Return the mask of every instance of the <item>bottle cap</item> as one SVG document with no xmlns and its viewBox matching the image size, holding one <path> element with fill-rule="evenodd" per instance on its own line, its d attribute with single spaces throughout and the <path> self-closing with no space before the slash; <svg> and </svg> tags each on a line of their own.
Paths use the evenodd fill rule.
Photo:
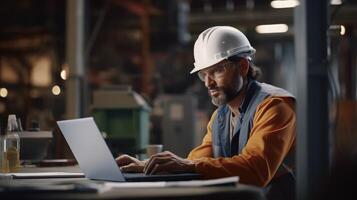
<svg viewBox="0 0 357 200">
<path fill-rule="evenodd" d="M 16 115 L 12 114 L 8 116 L 8 120 L 7 129 L 9 131 L 17 131 L 18 129 L 16 117 Z"/>
</svg>

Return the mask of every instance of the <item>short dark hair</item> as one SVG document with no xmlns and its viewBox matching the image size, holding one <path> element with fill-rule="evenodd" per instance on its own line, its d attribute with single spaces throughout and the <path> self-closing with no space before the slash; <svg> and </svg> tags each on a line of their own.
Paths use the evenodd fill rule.
<svg viewBox="0 0 357 200">
<path fill-rule="evenodd" d="M 262 74 L 262 72 L 260 68 L 254 65 L 255 64 L 251 61 L 252 60 L 247 58 L 236 56 L 232 56 L 228 58 L 228 61 L 235 62 L 233 63 L 237 63 L 242 59 L 247 59 L 249 64 L 249 67 L 247 77 L 251 79 L 257 80 Z"/>
</svg>

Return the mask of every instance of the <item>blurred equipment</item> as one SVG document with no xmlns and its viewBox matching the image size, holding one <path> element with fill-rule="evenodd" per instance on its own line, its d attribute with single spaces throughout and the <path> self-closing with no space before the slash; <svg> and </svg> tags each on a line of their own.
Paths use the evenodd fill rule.
<svg viewBox="0 0 357 200">
<path fill-rule="evenodd" d="M 114 155 L 115 156 L 119 153 L 125 153 L 133 155 L 141 153 L 142 150 L 145 149 L 149 142 L 149 115 L 151 108 L 144 99 L 144 98 L 127 86 L 119 86 L 117 87 L 104 88 L 94 91 L 93 98 L 92 113 L 97 123 L 100 130 L 104 136 L 109 147 Z"/>
<path fill-rule="evenodd" d="M 14 172 L 18 170 L 20 166 L 20 160 L 29 163 L 36 163 L 43 160 L 47 154 L 48 147 L 53 136 L 51 131 L 40 131 L 38 123 L 36 127 L 31 127 L 29 131 L 23 131 L 21 124 L 21 120 L 14 115 L 9 115 L 8 119 L 8 123 L 6 135 L 2 134 L 1 141 L 2 167 L 2 171 Z"/>
<path fill-rule="evenodd" d="M 237 29 L 229 26 L 217 26 L 208 29 L 201 33 L 195 43 L 194 48 L 194 56 L 195 62 L 194 64 L 195 68 L 190 72 L 193 73 L 211 66 L 218 63 L 223 60 L 234 55 L 238 55 L 242 57 L 246 57 L 249 58 L 255 53 L 255 49 L 250 45 L 250 43 L 244 34 Z"/>
<path fill-rule="evenodd" d="M 195 121 L 195 114 L 197 107 L 197 100 L 194 96 L 188 95 L 168 95 L 163 97 L 164 107 L 163 124 L 162 122 L 163 132 L 163 145 L 165 149 L 170 151 L 182 157 L 186 157 L 190 151 L 194 148 L 195 144 Z"/>
<path fill-rule="evenodd" d="M 37 130 L 39 131 L 23 131 L 19 132 L 19 136 L 21 140 L 21 148 L 20 157 L 22 161 L 33 163 L 41 161 L 47 156 L 47 153 L 49 145 L 53 137 L 53 135 L 51 131 L 43 131 Z"/>
</svg>

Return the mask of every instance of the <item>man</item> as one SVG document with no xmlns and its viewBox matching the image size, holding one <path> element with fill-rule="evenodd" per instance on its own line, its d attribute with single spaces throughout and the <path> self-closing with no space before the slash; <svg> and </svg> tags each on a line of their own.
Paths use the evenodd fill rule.
<svg viewBox="0 0 357 200">
<path fill-rule="evenodd" d="M 195 66 L 191 73 L 197 73 L 199 78 L 204 82 L 212 99 L 212 103 L 218 107 L 207 126 L 207 132 L 201 145 L 191 151 L 187 159 L 181 158 L 170 152 L 165 152 L 154 155 L 148 161 L 140 161 L 126 155 L 117 158 L 117 162 L 123 171 L 143 171 L 147 174 L 152 174 L 164 172 L 197 172 L 208 178 L 214 178 L 232 176 L 239 176 L 242 183 L 265 187 L 268 199 L 294 199 L 294 185 L 295 181 L 293 175 L 295 138 L 296 134 L 295 127 L 295 99 L 291 94 L 282 89 L 268 84 L 260 83 L 255 80 L 257 76 L 257 68 L 252 65 L 251 58 L 255 51 L 244 34 L 232 27 L 224 26 L 216 26 L 208 29 L 201 33 L 195 43 L 194 50 Z"/>
</svg>

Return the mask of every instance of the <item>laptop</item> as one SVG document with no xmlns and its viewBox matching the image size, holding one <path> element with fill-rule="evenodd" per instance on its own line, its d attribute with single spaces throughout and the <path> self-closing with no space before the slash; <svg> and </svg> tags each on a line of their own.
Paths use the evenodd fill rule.
<svg viewBox="0 0 357 200">
<path fill-rule="evenodd" d="M 83 118 L 70 120 L 58 121 L 57 124 L 74 155 L 80 167 L 86 178 L 96 180 L 123 182 L 132 182 L 155 181 L 177 181 L 196 180 L 201 178 L 201 175 L 194 173 L 171 174 L 146 175 L 143 173 L 122 173 L 114 158 L 100 132 L 93 118 L 89 117 L 90 118 Z"/>
</svg>

